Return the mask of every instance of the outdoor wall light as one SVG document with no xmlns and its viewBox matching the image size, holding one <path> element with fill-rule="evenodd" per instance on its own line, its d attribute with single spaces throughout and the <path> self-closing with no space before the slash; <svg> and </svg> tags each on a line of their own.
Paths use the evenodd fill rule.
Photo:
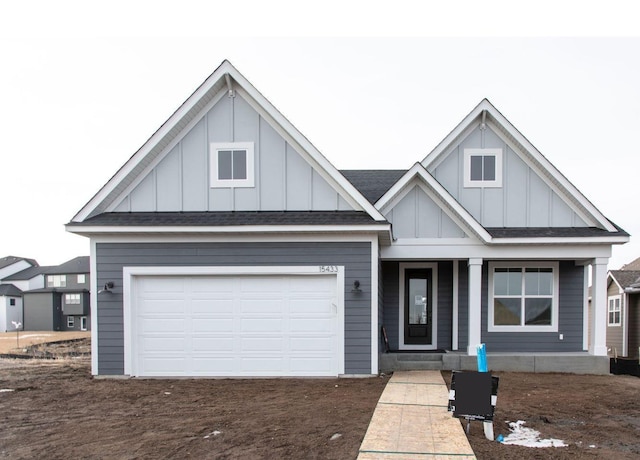
<svg viewBox="0 0 640 460">
<path fill-rule="evenodd" d="M 360 288 L 360 282 L 359 280 L 355 280 L 353 284 L 353 288 L 351 291 L 351 292 L 356 293 L 361 293 L 362 291 Z"/>
<path fill-rule="evenodd" d="M 106 283 L 105 284 L 103 288 L 104 289 L 99 290 L 98 293 L 99 294 L 105 292 L 112 292 L 113 286 L 114 288 L 114 283 L 110 281 Z"/>
</svg>

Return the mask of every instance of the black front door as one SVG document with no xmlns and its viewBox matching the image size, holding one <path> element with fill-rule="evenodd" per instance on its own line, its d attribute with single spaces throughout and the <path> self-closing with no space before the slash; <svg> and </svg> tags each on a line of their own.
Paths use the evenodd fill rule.
<svg viewBox="0 0 640 460">
<path fill-rule="evenodd" d="M 432 345 L 432 325 L 433 309 L 431 303 L 431 269 L 421 268 L 423 269 L 405 269 L 405 284 L 404 288 L 405 296 L 404 315 L 405 319 L 404 330 L 405 328 L 404 341 L 405 344 L 420 345 Z"/>
</svg>

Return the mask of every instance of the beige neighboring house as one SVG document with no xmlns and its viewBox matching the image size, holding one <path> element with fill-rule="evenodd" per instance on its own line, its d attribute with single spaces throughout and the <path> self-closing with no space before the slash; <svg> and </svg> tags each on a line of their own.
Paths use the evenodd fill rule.
<svg viewBox="0 0 640 460">
<path fill-rule="evenodd" d="M 610 270 L 607 279 L 607 328 L 606 341 L 610 356 L 617 356 L 635 358 L 639 356 L 640 338 L 640 257 L 632 262 L 623 266 L 620 270 Z"/>
</svg>

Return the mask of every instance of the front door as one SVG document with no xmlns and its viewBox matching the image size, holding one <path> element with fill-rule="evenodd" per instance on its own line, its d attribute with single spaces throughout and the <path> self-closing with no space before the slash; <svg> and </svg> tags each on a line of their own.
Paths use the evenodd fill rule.
<svg viewBox="0 0 640 460">
<path fill-rule="evenodd" d="M 432 270 L 425 268 L 405 269 L 404 302 L 404 343 L 407 345 L 432 345 L 433 316 L 433 306 L 431 305 L 432 287 Z"/>
</svg>

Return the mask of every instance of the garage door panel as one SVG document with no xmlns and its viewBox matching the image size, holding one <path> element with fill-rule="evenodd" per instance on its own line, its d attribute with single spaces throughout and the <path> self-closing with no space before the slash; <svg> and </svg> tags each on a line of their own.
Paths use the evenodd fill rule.
<svg viewBox="0 0 640 460">
<path fill-rule="evenodd" d="M 165 333 L 172 334 L 177 332 L 175 331 L 181 331 L 184 333 L 187 321 L 183 317 L 161 318 L 163 317 L 151 318 L 147 317 L 142 319 L 140 329 L 141 334 L 158 333 Z"/>
<path fill-rule="evenodd" d="M 233 314 L 234 308 L 234 301 L 231 299 L 191 299 L 191 313 L 196 315 L 201 314 L 223 314 L 228 315 Z"/>
<path fill-rule="evenodd" d="M 240 333 L 282 333 L 284 329 L 283 326 L 283 318 L 266 318 L 242 318 L 241 320 Z"/>
<path fill-rule="evenodd" d="M 201 352 L 213 352 L 217 353 L 230 352 L 234 350 L 235 340 L 233 336 L 229 336 L 225 337 L 192 337 L 192 350 L 194 353 Z"/>
<path fill-rule="evenodd" d="M 177 350 L 184 350 L 186 347 L 186 340 L 184 336 L 170 337 L 165 336 L 159 337 L 152 337 L 144 336 L 140 342 L 142 350 L 146 352 L 174 352 Z"/>
<path fill-rule="evenodd" d="M 225 333 L 233 331 L 234 323 L 234 318 L 220 318 L 194 318 L 192 325 L 192 331 L 196 333 Z"/>
<path fill-rule="evenodd" d="M 134 285 L 137 298 L 134 325 L 137 342 L 134 375 L 169 376 L 332 376 L 337 375 L 337 311 L 334 305 L 337 285 L 335 276 L 325 275 L 302 276 L 288 275 L 235 275 L 180 276 L 170 277 L 141 276 Z"/>
<path fill-rule="evenodd" d="M 286 307 L 286 300 L 280 295 L 278 298 L 270 299 L 252 300 L 243 298 L 240 302 L 241 315 L 252 315 L 256 314 L 265 315 L 271 315 L 282 316 L 283 313 Z"/>
</svg>

